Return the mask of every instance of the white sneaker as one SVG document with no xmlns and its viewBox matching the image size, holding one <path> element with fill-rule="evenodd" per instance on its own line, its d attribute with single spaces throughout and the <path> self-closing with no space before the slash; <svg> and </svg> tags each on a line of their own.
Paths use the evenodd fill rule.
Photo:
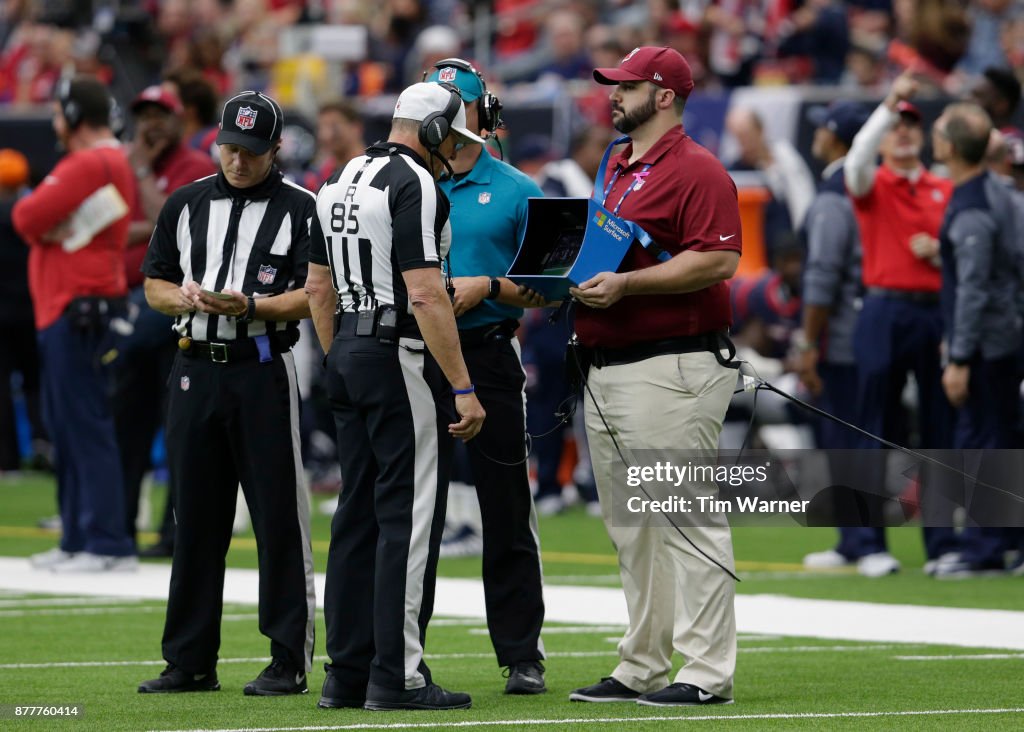
<svg viewBox="0 0 1024 732">
<path fill-rule="evenodd" d="M 803 566 L 812 569 L 830 569 L 844 567 L 854 564 L 854 562 L 833 549 L 811 553 L 803 557 Z"/>
<path fill-rule="evenodd" d="M 482 555 L 483 549 L 482 537 L 469 527 L 465 525 L 450 541 L 442 541 L 439 551 L 439 557 L 444 558 L 472 557 Z"/>
<path fill-rule="evenodd" d="M 595 500 L 596 501 L 590 501 L 586 503 L 586 511 L 587 515 L 596 518 L 603 518 L 601 506 L 599 501 Z"/>
<path fill-rule="evenodd" d="M 861 557 L 857 562 L 857 568 L 860 575 L 867 577 L 876 578 L 899 572 L 900 567 L 900 562 L 887 552 L 880 552 Z"/>
<path fill-rule="evenodd" d="M 339 496 L 334 496 L 324 500 L 319 504 L 318 509 L 321 515 L 329 516 L 333 516 L 335 513 L 339 504 Z"/>
<path fill-rule="evenodd" d="M 551 516 L 559 514 L 566 508 L 561 495 L 550 495 L 537 499 L 535 502 L 537 513 L 542 516 Z"/>
<path fill-rule="evenodd" d="M 955 563 L 959 561 L 960 555 L 958 552 L 948 552 L 935 559 L 926 561 L 923 567 L 923 572 L 929 576 L 934 576 L 941 565 Z"/>
<path fill-rule="evenodd" d="M 56 547 L 50 550 L 32 555 L 30 558 L 31 565 L 36 568 L 50 568 L 56 564 L 65 562 L 77 555 L 70 553 Z"/>
<path fill-rule="evenodd" d="M 135 555 L 121 556 L 99 555 L 87 552 L 81 552 L 66 561 L 54 564 L 49 568 L 56 573 L 69 573 L 124 572 L 133 572 L 138 570 L 138 559 Z"/>
</svg>

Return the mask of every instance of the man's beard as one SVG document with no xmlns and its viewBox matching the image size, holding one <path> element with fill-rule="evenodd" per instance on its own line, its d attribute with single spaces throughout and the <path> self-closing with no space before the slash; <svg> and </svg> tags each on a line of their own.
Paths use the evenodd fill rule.
<svg viewBox="0 0 1024 732">
<path fill-rule="evenodd" d="M 623 134 L 629 134 L 640 126 L 644 124 L 652 118 L 657 112 L 655 100 L 657 90 L 651 90 L 648 100 L 642 105 L 628 113 L 624 113 L 618 122 L 613 123 L 616 130 Z"/>
</svg>

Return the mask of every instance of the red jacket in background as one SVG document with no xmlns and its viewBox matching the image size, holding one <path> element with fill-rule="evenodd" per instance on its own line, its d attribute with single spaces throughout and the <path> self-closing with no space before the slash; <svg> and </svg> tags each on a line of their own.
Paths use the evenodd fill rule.
<svg viewBox="0 0 1024 732">
<path fill-rule="evenodd" d="M 46 329 L 58 319 L 72 299 L 81 296 L 124 296 L 127 291 L 124 269 L 123 255 L 127 242 L 131 215 L 126 215 L 97 234 L 89 244 L 75 252 L 64 252 L 60 242 L 43 241 L 43 236 L 68 218 L 89 196 L 108 183 L 114 184 L 130 209 L 135 206 L 135 180 L 128 159 L 118 143 L 113 141 L 85 150 L 73 152 L 64 157 L 32 193 L 18 201 L 13 210 L 13 220 L 15 227 L 31 248 L 29 256 L 29 286 L 33 301 L 37 330 Z"/>
</svg>

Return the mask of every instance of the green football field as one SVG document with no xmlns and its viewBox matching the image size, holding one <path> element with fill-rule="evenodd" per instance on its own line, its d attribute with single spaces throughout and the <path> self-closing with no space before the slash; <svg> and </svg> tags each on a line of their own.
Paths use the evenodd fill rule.
<svg viewBox="0 0 1024 732">
<path fill-rule="evenodd" d="M 419 729 L 441 727 L 529 730 L 652 730 L 691 724 L 747 729 L 851 729 L 1024 730 L 1024 650 L 1024 625 L 1005 647 L 964 647 L 952 637 L 929 643 L 848 639 L 856 634 L 869 639 L 875 629 L 843 627 L 836 638 L 740 633 L 735 705 L 696 709 L 652 709 L 629 704 L 579 704 L 566 701 L 570 690 L 596 681 L 614 668 L 621 624 L 551 623 L 545 628 L 549 693 L 535 697 L 506 697 L 482 619 L 435 617 L 426 640 L 427 658 L 437 683 L 473 695 L 473 709 L 450 713 L 319 710 L 315 705 L 323 675 L 323 617 L 318 618 L 317 656 L 307 696 L 279 698 L 245 698 L 241 688 L 267 663 L 268 643 L 259 633 L 254 605 L 226 604 L 219 667 L 221 692 L 183 695 L 139 695 L 137 681 L 159 674 L 163 602 L 103 595 L 104 577 L 95 577 L 95 591 L 67 594 L 56 576 L 49 591 L 0 590 L 0 729 L 143 730 L 284 729 Z M 1024 610 L 1024 579 L 998 578 L 937 582 L 921 574 L 922 553 L 919 529 L 891 530 L 891 548 L 904 565 L 902 574 L 872 581 L 847 572 L 813 574 L 802 571 L 799 560 L 806 552 L 826 548 L 834 539 L 831 529 L 738 529 L 734 536 L 741 594 L 852 601 L 895 606 L 911 605 L 981 609 L 991 611 Z M 618 587 L 615 557 L 600 522 L 575 509 L 540 522 L 547 586 Z M 53 547 L 56 534 L 35 528 L 38 517 L 54 513 L 53 481 L 45 477 L 0 478 L 0 556 L 21 557 Z M 13 718 L 13 705 L 79 706 L 79 718 Z M 255 544 L 250 534 L 234 539 L 228 566 L 255 568 Z M 317 513 L 313 531 L 316 571 L 324 572 L 330 519 Z M 439 574 L 446 577 L 478 577 L 479 559 L 442 560 Z"/>
</svg>

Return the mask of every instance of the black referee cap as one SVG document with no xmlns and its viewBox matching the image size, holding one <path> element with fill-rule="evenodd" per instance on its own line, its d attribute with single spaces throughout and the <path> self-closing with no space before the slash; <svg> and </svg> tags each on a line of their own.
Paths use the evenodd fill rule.
<svg viewBox="0 0 1024 732">
<path fill-rule="evenodd" d="M 216 140 L 216 144 L 236 144 L 256 155 L 264 154 L 280 139 L 283 126 L 283 112 L 277 102 L 262 93 L 246 90 L 227 101 L 223 108 L 219 131 Z"/>
</svg>

